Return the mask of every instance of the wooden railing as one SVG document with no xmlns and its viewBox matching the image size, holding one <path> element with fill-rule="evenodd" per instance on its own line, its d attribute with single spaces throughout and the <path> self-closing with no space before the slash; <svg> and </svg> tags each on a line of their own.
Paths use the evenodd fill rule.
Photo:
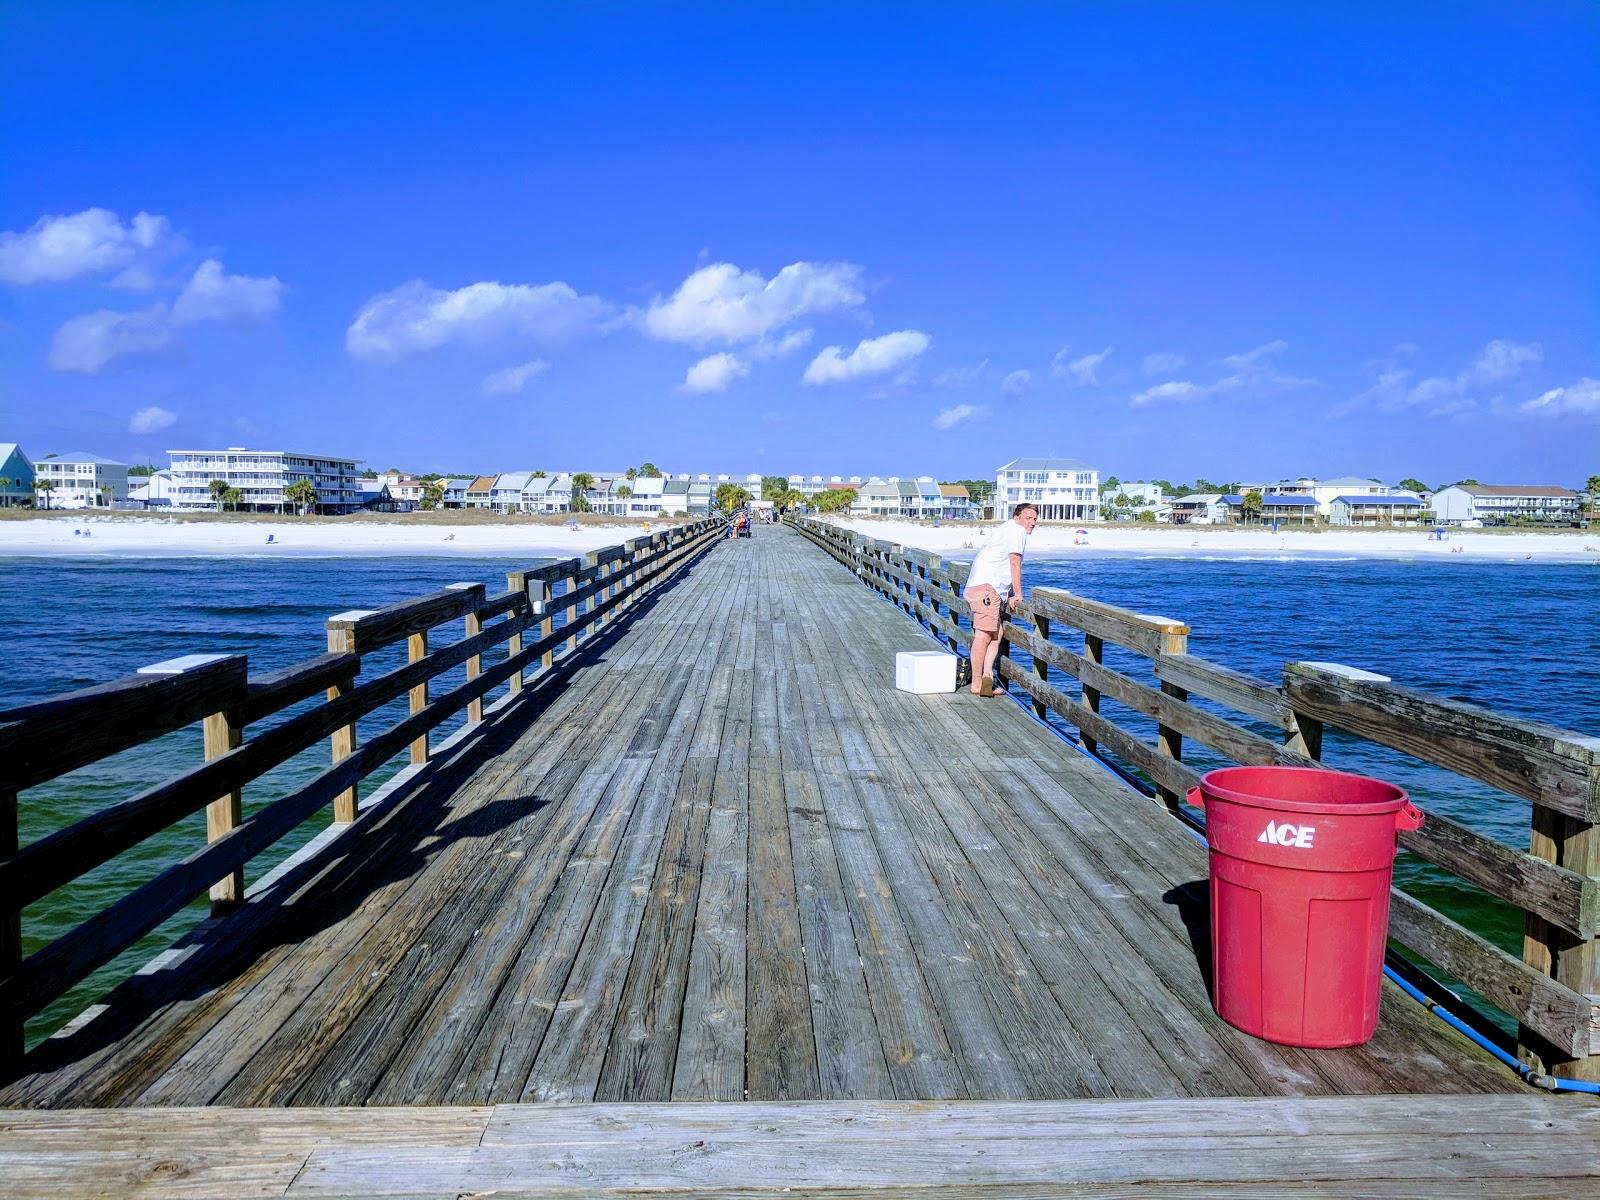
<svg viewBox="0 0 1600 1200">
<path fill-rule="evenodd" d="M 209 890 L 214 910 L 226 909 L 244 898 L 244 865 L 330 803 L 336 825 L 360 819 L 359 783 L 402 752 L 418 767 L 430 758 L 430 732 L 465 709 L 468 725 L 483 721 L 485 697 L 501 686 L 509 697 L 565 658 L 722 536 L 724 521 L 710 520 L 665 530 L 583 556 L 508 574 L 506 590 L 490 596 L 482 583 L 456 583 L 436 593 L 375 609 L 343 612 L 327 620 L 327 654 L 253 677 L 245 655 L 199 654 L 158 663 L 111 682 L 0 713 L 0 1070 L 21 1058 L 26 1020 Z M 204 763 L 18 848 L 18 793 L 197 722 L 204 723 Z M 21 920 L 23 909 L 204 808 L 208 843 L 24 959 Z M 325 738 L 331 742 L 332 765 L 307 783 L 243 816 L 242 789 Z M 356 722 L 403 696 L 409 699 L 407 715 L 362 744 Z M 363 680 L 362 657 L 404 642 L 406 663 Z M 250 727 L 320 694 L 323 701 L 252 734 Z M 462 667 L 466 680 L 435 694 L 429 684 Z M 462 621 L 463 636 L 439 645 L 441 628 Z M 485 668 L 484 652 L 505 644 L 506 657 Z"/>
<path fill-rule="evenodd" d="M 1600 1081 L 1600 740 L 1404 687 L 1383 676 L 1336 664 L 1288 663 L 1280 685 L 1190 655 L 1188 626 L 1176 620 L 1133 612 L 1056 589 L 1034 587 L 1005 626 L 999 674 L 1030 697 L 1037 715 L 1053 713 L 1075 727 L 1084 748 L 1145 776 L 1172 813 L 1200 774 L 1184 761 L 1185 738 L 1240 764 L 1318 765 L 1324 730 L 1330 726 L 1519 797 L 1533 806 L 1529 849 L 1508 846 L 1433 811 L 1417 831 L 1399 834 L 1403 848 L 1523 911 L 1526 931 L 1522 956 L 1515 957 L 1398 888 L 1393 893 L 1389 933 L 1395 942 L 1453 976 L 1519 1024 L 1519 1052 L 1531 1066 L 1567 1077 Z M 954 648 L 971 644 L 970 612 L 961 594 L 969 567 L 810 519 L 790 518 L 791 525 Z M 1155 742 L 1143 740 L 1103 709 L 1107 700 L 1156 724 Z M 1108 644 L 1148 672 L 1148 680 L 1106 663 Z M 1193 702 L 1201 697 L 1258 729 L 1247 728 Z M 1051 676 L 1052 669 L 1077 681 L 1081 697 L 1068 694 Z M 1083 637 L 1081 653 L 1054 637 L 1065 629 Z M 1009 659 L 1013 647 L 1031 656 L 1031 670 Z"/>
</svg>

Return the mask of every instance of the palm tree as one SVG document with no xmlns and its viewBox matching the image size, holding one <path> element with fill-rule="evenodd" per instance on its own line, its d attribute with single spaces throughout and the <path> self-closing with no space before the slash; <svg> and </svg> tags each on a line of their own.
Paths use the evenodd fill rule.
<svg viewBox="0 0 1600 1200">
<path fill-rule="evenodd" d="M 545 470 L 536 470 L 532 473 L 531 478 L 547 478 Z"/>
<path fill-rule="evenodd" d="M 752 495 L 744 488 L 732 483 L 725 483 L 718 486 L 715 493 L 715 500 L 717 505 L 725 514 L 729 514 L 748 503 Z"/>
<path fill-rule="evenodd" d="M 1262 492 L 1258 489 L 1252 489 L 1242 497 L 1241 506 L 1247 520 L 1259 520 L 1263 508 L 1264 500 Z"/>
<path fill-rule="evenodd" d="M 47 478 L 36 480 L 34 486 L 35 493 L 44 499 L 41 508 L 50 509 L 50 493 L 56 486 L 55 480 Z"/>
<path fill-rule="evenodd" d="M 662 472 L 651 462 L 645 462 L 638 470 L 638 475 L 648 478 L 661 478 Z"/>
<path fill-rule="evenodd" d="M 208 484 L 208 490 L 219 512 L 221 511 L 225 496 L 230 487 L 225 479 L 215 478 Z"/>
<path fill-rule="evenodd" d="M 422 510 L 431 511 L 439 508 L 442 504 L 446 488 L 443 480 L 433 480 L 424 485 L 421 502 Z"/>
<path fill-rule="evenodd" d="M 805 494 L 796 489 L 791 488 L 785 491 L 776 502 L 781 511 L 790 512 L 806 504 L 807 500 Z"/>
<path fill-rule="evenodd" d="M 573 474 L 571 481 L 572 495 L 571 511 L 589 511 L 591 507 L 587 493 L 594 485 L 595 481 L 592 474 L 585 472 Z"/>
<path fill-rule="evenodd" d="M 237 509 L 244 497 L 242 490 L 236 487 L 229 486 L 224 491 L 221 498 L 224 505 L 231 509 Z"/>
<path fill-rule="evenodd" d="M 300 515 L 304 516 L 318 504 L 318 492 L 313 482 L 307 479 L 299 479 L 284 490 L 285 499 L 295 505 Z"/>
<path fill-rule="evenodd" d="M 638 470 L 633 467 L 629 467 L 626 472 L 626 477 L 630 482 L 634 480 L 638 477 Z"/>
</svg>

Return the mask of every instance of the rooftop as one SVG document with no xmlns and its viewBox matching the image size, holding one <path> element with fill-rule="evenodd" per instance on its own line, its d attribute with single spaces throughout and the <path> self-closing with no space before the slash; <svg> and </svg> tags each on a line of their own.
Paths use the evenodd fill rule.
<svg viewBox="0 0 1600 1200">
<path fill-rule="evenodd" d="M 1092 467 L 1080 460 L 1065 458 L 1019 458 L 1002 465 L 996 471 L 1019 470 L 1054 470 L 1093 471 Z"/>
<path fill-rule="evenodd" d="M 1475 496 L 1500 496 L 1566 498 L 1576 498 L 1578 493 L 1566 488 L 1552 485 L 1463 485 L 1458 486 Z"/>
</svg>

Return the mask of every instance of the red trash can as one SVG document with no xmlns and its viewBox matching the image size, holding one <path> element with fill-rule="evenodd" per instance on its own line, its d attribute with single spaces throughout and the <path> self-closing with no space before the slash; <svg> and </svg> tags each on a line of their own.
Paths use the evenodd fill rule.
<svg viewBox="0 0 1600 1200">
<path fill-rule="evenodd" d="M 1313 1048 L 1347 1047 L 1366 1042 L 1376 1030 L 1397 830 L 1419 828 L 1424 817 L 1399 787 L 1368 777 L 1321 769 L 1248 765 L 1211 771 L 1188 794 L 1189 802 L 1207 811 L 1214 1005 L 1222 1019 L 1252 1035 L 1274 1043 Z"/>
</svg>

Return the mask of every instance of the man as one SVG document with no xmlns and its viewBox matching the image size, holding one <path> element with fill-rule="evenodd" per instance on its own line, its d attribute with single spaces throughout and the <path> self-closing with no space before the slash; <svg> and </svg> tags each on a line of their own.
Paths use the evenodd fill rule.
<svg viewBox="0 0 1600 1200">
<path fill-rule="evenodd" d="M 963 595 L 970 608 L 974 634 L 971 650 L 973 669 L 971 690 L 974 695 L 994 696 L 993 673 L 1001 643 L 1000 628 L 1004 611 L 1015 611 L 1022 598 L 1021 567 L 1028 537 L 1038 522 L 1036 506 L 1025 502 L 1015 505 L 1010 520 L 990 531 L 974 558 Z"/>
</svg>

